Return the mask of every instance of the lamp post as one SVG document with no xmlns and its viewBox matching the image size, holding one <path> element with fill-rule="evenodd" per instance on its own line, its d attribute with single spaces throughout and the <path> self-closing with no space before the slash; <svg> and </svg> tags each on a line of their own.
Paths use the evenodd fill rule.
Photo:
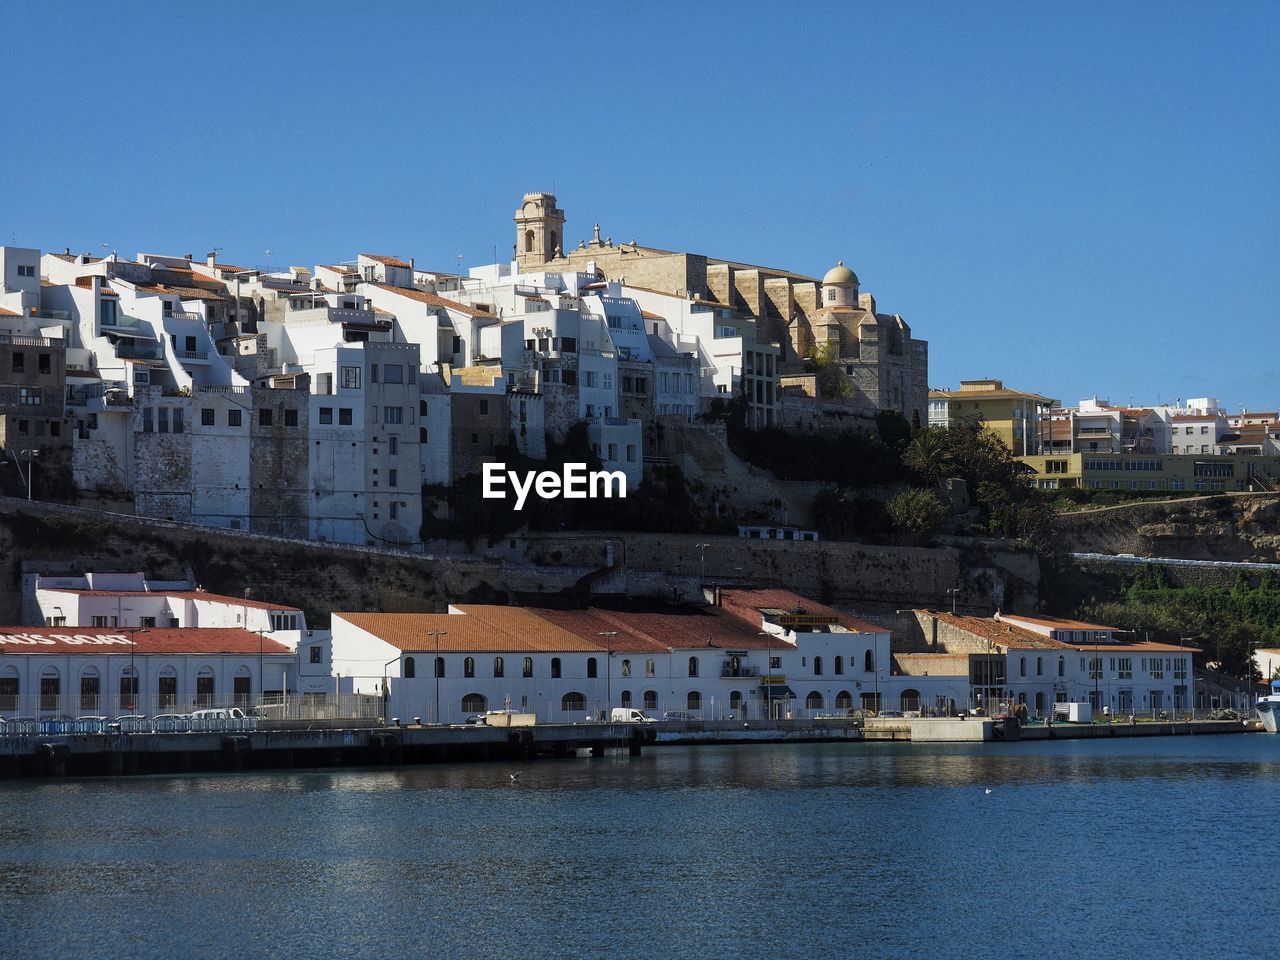
<svg viewBox="0 0 1280 960">
<path fill-rule="evenodd" d="M 948 588 L 944 593 L 951 595 L 952 605 L 952 611 L 953 617 L 956 613 L 956 608 L 957 596 L 960 591 L 960 587 L 958 586 L 952 588 Z"/>
<path fill-rule="evenodd" d="M 12 462 L 19 473 L 20 482 L 25 480 L 28 490 L 28 501 L 33 500 L 32 493 L 33 459 L 40 454 L 39 449 L 25 448 L 18 452 L 17 456 L 11 461 L 5 462 Z M 24 454 L 28 459 L 28 467 L 24 478 L 21 464 L 21 458 Z"/>
<path fill-rule="evenodd" d="M 706 542 L 695 544 L 694 548 L 700 551 L 700 568 L 699 587 L 701 588 L 705 580 L 705 553 L 710 544 Z"/>
<path fill-rule="evenodd" d="M 612 711 L 611 694 L 611 638 L 617 635 L 617 631 L 600 631 L 598 635 L 605 638 L 607 655 L 605 668 L 606 672 L 606 707 L 607 711 Z M 611 714 L 607 714 L 605 719 L 608 719 Z"/>
<path fill-rule="evenodd" d="M 1190 662 L 1186 671 L 1187 689 L 1187 703 L 1185 706 L 1192 711 L 1191 716 L 1194 717 L 1194 669 Z M 1195 640 L 1202 639 L 1206 636 L 1204 634 L 1185 637 L 1179 635 L 1179 649 L 1180 659 L 1183 652 L 1182 648 L 1186 643 Z M 1193 658 L 1188 657 L 1188 661 L 1192 661 Z"/>
<path fill-rule="evenodd" d="M 428 636 L 434 637 L 435 643 L 435 658 L 433 662 L 433 671 L 435 682 L 435 722 L 439 725 L 441 715 L 439 701 L 439 682 L 443 666 L 440 656 L 440 637 L 446 635 L 447 631 L 435 630 L 437 631 L 428 631 Z"/>
<path fill-rule="evenodd" d="M 386 708 L 389 704 L 389 696 L 388 669 L 391 664 L 399 662 L 404 653 L 400 653 L 395 657 L 388 661 L 384 664 L 382 677 L 383 681 L 382 686 L 382 691 L 384 700 L 384 716 L 383 719 L 384 725 L 389 724 L 389 718 L 385 716 L 387 712 Z"/>
</svg>

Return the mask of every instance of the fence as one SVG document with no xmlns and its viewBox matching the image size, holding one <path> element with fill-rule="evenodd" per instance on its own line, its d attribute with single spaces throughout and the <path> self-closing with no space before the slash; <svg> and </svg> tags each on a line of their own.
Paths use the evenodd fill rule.
<svg viewBox="0 0 1280 960">
<path fill-rule="evenodd" d="M 44 693 L 21 696 L 0 694 L 0 733 L 53 733 L 208 732 L 223 728 L 202 726 L 191 718 L 194 712 L 215 710 L 239 713 L 243 719 L 256 725 L 259 720 L 299 721 L 326 720 L 369 720 L 384 716 L 381 698 L 358 695 L 309 694 L 259 699 L 242 696 L 229 699 L 197 696 L 179 703 L 176 696 L 131 697 L 127 691 L 118 696 Z"/>
</svg>

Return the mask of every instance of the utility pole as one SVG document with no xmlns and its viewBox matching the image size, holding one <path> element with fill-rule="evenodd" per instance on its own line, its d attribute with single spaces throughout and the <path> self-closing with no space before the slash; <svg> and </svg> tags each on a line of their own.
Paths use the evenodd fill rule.
<svg viewBox="0 0 1280 960">
<path fill-rule="evenodd" d="M 436 654 L 433 664 L 433 671 L 435 683 L 435 722 L 439 725 L 441 716 L 439 700 L 439 681 L 444 668 L 440 656 L 440 638 L 448 633 L 446 631 L 428 631 L 428 636 L 434 637 Z"/>
<path fill-rule="evenodd" d="M 606 671 L 606 710 L 611 712 L 606 715 L 606 720 L 610 719 L 612 707 L 611 698 L 611 641 L 612 637 L 617 635 L 617 631 L 600 631 L 599 635 L 605 638 L 607 655 L 605 667 Z"/>
</svg>

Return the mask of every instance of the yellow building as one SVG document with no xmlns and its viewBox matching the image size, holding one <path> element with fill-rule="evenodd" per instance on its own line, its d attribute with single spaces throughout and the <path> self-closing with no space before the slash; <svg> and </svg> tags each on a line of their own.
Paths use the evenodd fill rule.
<svg viewBox="0 0 1280 960">
<path fill-rule="evenodd" d="M 1029 455 L 1039 451 L 1039 425 L 1042 418 L 1058 401 L 1037 394 L 1005 388 L 1000 379 L 961 381 L 959 390 L 934 389 L 929 391 L 929 426 L 950 427 L 952 423 L 969 419 L 979 419 L 998 436 L 1015 455 Z"/>
<path fill-rule="evenodd" d="M 1036 485 L 1043 489 L 1076 488 L 1088 490 L 1122 490 L 1139 492 L 1276 490 L 1280 474 L 1280 456 L 1155 454 L 1115 453 L 1099 452 L 1024 456 L 1017 458 L 1034 471 Z"/>
</svg>

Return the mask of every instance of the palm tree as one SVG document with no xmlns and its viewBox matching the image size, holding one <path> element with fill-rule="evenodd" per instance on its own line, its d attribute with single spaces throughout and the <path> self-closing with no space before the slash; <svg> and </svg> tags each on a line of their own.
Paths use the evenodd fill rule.
<svg viewBox="0 0 1280 960">
<path fill-rule="evenodd" d="M 906 447 L 902 457 L 903 464 L 919 475 L 931 486 L 937 484 L 951 464 L 951 455 L 944 429 L 940 427 L 928 427 L 918 432 Z"/>
</svg>

